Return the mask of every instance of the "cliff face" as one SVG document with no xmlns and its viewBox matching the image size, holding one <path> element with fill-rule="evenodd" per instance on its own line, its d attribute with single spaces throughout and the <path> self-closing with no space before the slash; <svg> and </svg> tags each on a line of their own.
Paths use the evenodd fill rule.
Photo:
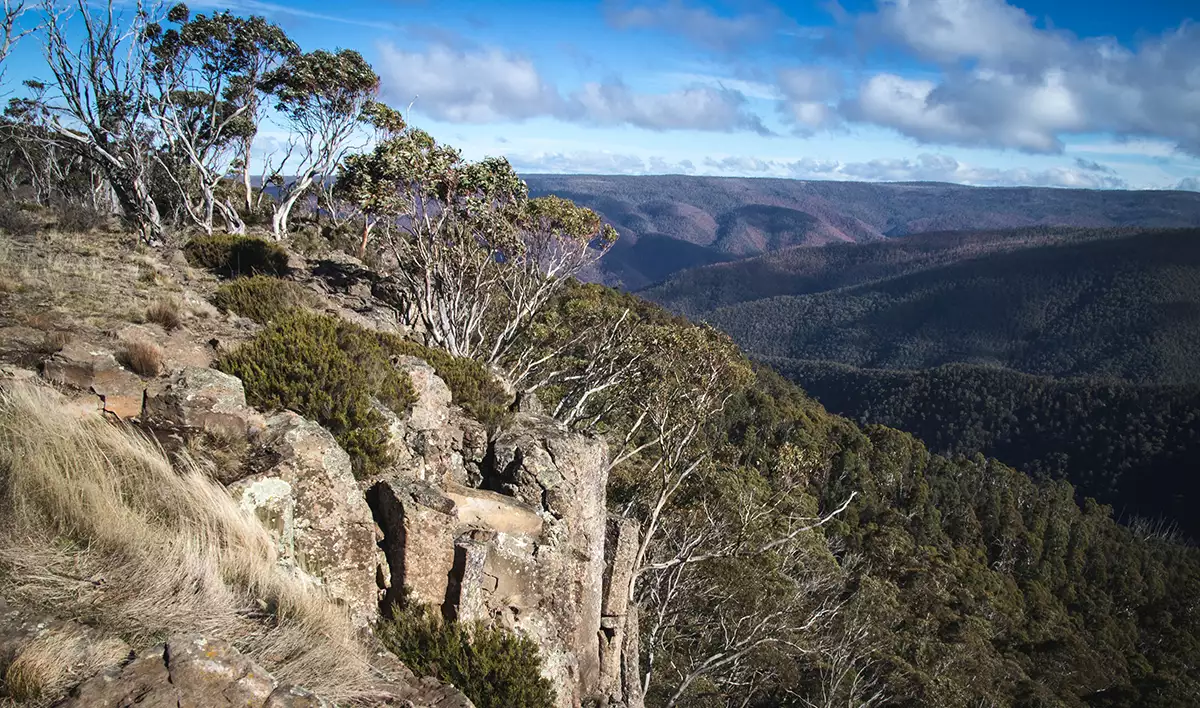
<svg viewBox="0 0 1200 708">
<path fill-rule="evenodd" d="M 130 424 L 155 437 L 173 455 L 200 440 L 220 440 L 238 455 L 233 464 L 211 471 L 230 496 L 266 530 L 278 566 L 289 577 L 338 603 L 374 656 L 375 671 L 388 678 L 371 690 L 380 701 L 406 700 L 417 706 L 470 706 L 463 694 L 428 679 L 418 679 L 378 647 L 371 635 L 375 622 L 402 596 L 438 607 L 446 618 L 505 627 L 535 641 L 562 708 L 605 705 L 638 708 L 636 622 L 627 601 L 638 527 L 606 513 L 608 449 L 601 439 L 575 434 L 534 409 L 513 413 L 491 431 L 452 403 L 451 391 L 425 360 L 404 356 L 396 362 L 412 379 L 417 398 L 407 410 L 378 409 L 388 422 L 389 445 L 395 465 L 370 479 L 354 479 L 349 457 L 327 430 L 295 413 L 258 411 L 248 405 L 241 380 L 208 367 L 212 358 L 255 330 L 247 320 L 204 310 L 204 295 L 187 289 L 184 297 L 195 304 L 180 327 L 169 332 L 141 325 L 92 330 L 76 321 L 70 343 L 51 354 L 38 353 L 35 335 L 28 347 L 11 337 L 0 386 L 52 386 L 62 393 L 61 408 L 68 415 Z M 233 691 L 251 691 L 259 705 L 326 705 L 293 685 L 304 681 L 275 681 L 268 671 L 214 637 L 180 633 L 163 645 L 126 647 L 97 678 L 78 687 L 74 705 L 118 705 L 130 695 L 177 695 L 172 672 L 185 670 L 189 647 L 215 647 L 211 657 Z M 374 329 L 403 333 L 374 294 L 373 275 L 354 262 L 296 264 L 300 281 L 323 297 L 323 310 Z M 139 376 L 124 365 L 121 344 L 135 337 L 162 342 L 160 374 Z M 161 273 L 199 291 L 214 287 L 210 279 L 179 264 L 155 263 Z M 35 635 L 22 634 L 0 651 L 0 670 L 37 643 Z M 92 296 L 116 298 L 125 281 L 113 278 L 110 293 Z"/>
<path fill-rule="evenodd" d="M 605 616 L 605 592 L 614 577 L 626 579 L 623 595 L 627 596 L 630 554 L 617 558 L 614 544 L 624 538 L 610 533 L 605 496 L 609 450 L 603 440 L 572 434 L 552 419 L 536 413 L 519 413 L 481 445 L 477 424 L 449 405 L 442 382 L 421 362 L 408 362 L 419 396 L 411 415 L 393 425 L 393 444 L 407 452 L 405 465 L 366 482 L 367 496 L 382 534 L 386 566 L 386 595 L 396 598 L 403 587 L 414 600 L 439 606 L 446 617 L 468 622 L 483 621 L 503 626 L 534 639 L 541 649 L 545 674 L 556 687 L 560 706 L 571 707 L 602 701 L 625 701 L 620 673 L 625 610 Z"/>
</svg>

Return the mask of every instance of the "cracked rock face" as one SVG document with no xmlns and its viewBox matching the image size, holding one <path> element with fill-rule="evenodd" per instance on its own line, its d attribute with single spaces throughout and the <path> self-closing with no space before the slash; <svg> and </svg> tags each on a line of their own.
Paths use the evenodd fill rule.
<svg viewBox="0 0 1200 708">
<path fill-rule="evenodd" d="M 353 476 L 349 457 L 329 432 L 317 424 L 289 411 L 270 416 L 258 441 L 278 460 L 270 469 L 239 481 L 229 488 L 242 505 L 260 519 L 276 541 L 282 562 L 306 574 L 326 589 L 330 596 L 346 607 L 356 627 L 368 628 L 377 617 L 379 597 L 377 584 L 376 531 L 370 509 Z"/>
<path fill-rule="evenodd" d="M 260 432 L 264 426 L 263 416 L 247 406 L 243 384 L 238 378 L 213 369 L 196 367 L 187 367 L 174 376 L 166 388 L 160 393 L 146 397 L 144 416 L 155 423 L 201 430 L 212 433 L 248 437 Z"/>
</svg>

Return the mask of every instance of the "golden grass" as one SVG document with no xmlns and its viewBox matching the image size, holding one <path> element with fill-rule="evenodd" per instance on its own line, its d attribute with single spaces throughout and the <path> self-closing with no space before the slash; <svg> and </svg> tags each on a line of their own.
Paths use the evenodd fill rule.
<svg viewBox="0 0 1200 708">
<path fill-rule="evenodd" d="M 64 413 L 62 400 L 43 388 L 13 384 L 0 392 L 0 591 L 123 636 L 137 647 L 173 633 L 190 633 L 227 640 L 262 663 L 281 681 L 297 683 L 333 701 L 352 701 L 368 692 L 371 675 L 366 656 L 344 611 L 318 590 L 293 578 L 277 565 L 274 544 L 258 520 L 238 507 L 228 493 L 182 455 L 173 468 L 157 445 L 130 429 L 113 426 L 98 417 L 78 418 Z"/>
<path fill-rule="evenodd" d="M 73 685 L 105 669 L 118 665 L 128 656 L 129 648 L 123 641 L 112 637 L 98 640 L 77 626 L 67 626 L 47 631 L 22 648 L 3 673 L 3 685 L 10 697 L 19 703 L 26 703 L 58 697 Z"/>
<path fill-rule="evenodd" d="M 119 355 L 121 363 L 141 376 L 156 377 L 161 374 L 164 368 L 164 353 L 161 347 L 149 341 L 139 339 L 130 341 L 125 343 Z"/>
<path fill-rule="evenodd" d="M 145 319 L 150 322 L 158 324 L 168 331 L 174 330 L 180 326 L 182 321 L 181 309 L 178 301 L 171 299 L 160 299 L 147 308 Z"/>
</svg>

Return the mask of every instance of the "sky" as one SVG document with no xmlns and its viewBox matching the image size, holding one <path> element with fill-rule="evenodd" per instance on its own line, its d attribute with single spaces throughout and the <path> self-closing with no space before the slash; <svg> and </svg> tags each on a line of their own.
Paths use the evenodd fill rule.
<svg viewBox="0 0 1200 708">
<path fill-rule="evenodd" d="M 440 140 L 460 148 L 469 159 L 502 154 L 524 173 L 689 174 L 864 180 L 933 180 L 968 184 L 1200 190 L 1200 2 L 1193 0 L 821 0 L 814 2 L 769 2 L 765 0 L 295 0 L 277 3 L 254 0 L 201 0 L 188 3 L 194 12 L 218 9 L 265 16 L 284 27 L 305 50 L 347 48 L 359 50 L 381 74 L 383 99 Z M 279 135 L 265 132 L 264 147 Z"/>
</svg>

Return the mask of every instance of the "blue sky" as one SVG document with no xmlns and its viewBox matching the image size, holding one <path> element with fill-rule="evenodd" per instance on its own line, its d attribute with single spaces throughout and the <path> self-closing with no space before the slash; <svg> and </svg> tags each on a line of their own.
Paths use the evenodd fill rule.
<svg viewBox="0 0 1200 708">
<path fill-rule="evenodd" d="M 1189 0 L 839 0 L 771 3 L 764 0 L 511 0 L 366 0 L 273 2 L 204 0 L 191 3 L 193 10 L 220 8 L 266 16 L 283 26 L 305 49 L 346 47 L 360 50 L 383 76 L 383 97 L 441 140 L 461 148 L 469 158 L 503 154 L 524 172 L 677 173 L 880 180 L 924 179 L 967 183 L 1200 189 L 1200 23 L 1200 4 Z M 19 58 L 37 59 L 25 46 Z"/>
</svg>

